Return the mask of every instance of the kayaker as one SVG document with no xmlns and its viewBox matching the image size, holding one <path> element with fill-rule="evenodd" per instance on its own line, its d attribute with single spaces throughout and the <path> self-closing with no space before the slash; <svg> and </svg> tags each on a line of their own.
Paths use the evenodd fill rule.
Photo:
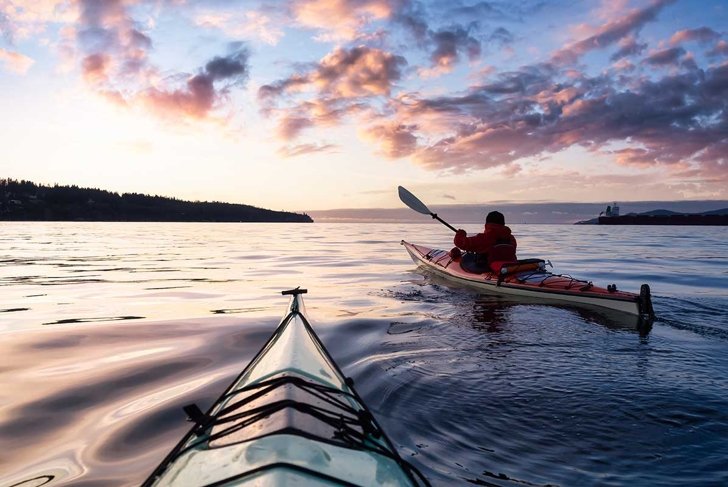
<svg viewBox="0 0 728 487">
<path fill-rule="evenodd" d="M 492 211 L 486 216 L 484 232 L 468 238 L 466 231 L 462 229 L 457 230 L 454 239 L 454 243 L 457 249 L 461 249 L 467 252 L 462 259 L 461 266 L 468 271 L 480 273 L 490 270 L 498 272 L 503 263 L 517 260 L 516 253 L 517 242 L 509 227 L 505 225 L 505 219 L 503 214 L 497 211 Z M 457 254 L 455 248 L 453 253 Z"/>
</svg>

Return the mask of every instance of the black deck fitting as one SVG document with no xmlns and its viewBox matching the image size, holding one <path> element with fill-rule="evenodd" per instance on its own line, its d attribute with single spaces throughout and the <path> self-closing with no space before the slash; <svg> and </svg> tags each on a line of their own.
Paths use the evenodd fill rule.
<svg viewBox="0 0 728 487">
<path fill-rule="evenodd" d="M 280 293 L 283 295 L 296 295 L 303 294 L 307 293 L 307 289 L 301 289 L 300 286 L 294 289 L 283 291 Z"/>
</svg>

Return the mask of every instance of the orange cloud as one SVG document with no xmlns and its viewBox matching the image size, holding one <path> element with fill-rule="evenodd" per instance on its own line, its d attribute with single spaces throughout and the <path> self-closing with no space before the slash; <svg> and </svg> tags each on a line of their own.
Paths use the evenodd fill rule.
<svg viewBox="0 0 728 487">
<path fill-rule="evenodd" d="M 337 49 L 322 59 L 319 67 L 311 78 L 312 83 L 320 90 L 337 96 L 346 97 L 389 95 L 392 83 L 400 78 L 400 69 L 406 62 L 403 57 L 377 49 L 361 46 L 349 50 L 343 49 Z"/>
<path fill-rule="evenodd" d="M 292 2 L 292 10 L 296 21 L 304 26 L 329 32 L 331 39 L 352 40 L 359 36 L 364 26 L 370 21 L 386 19 L 392 15 L 394 0 L 297 0 Z"/>
</svg>

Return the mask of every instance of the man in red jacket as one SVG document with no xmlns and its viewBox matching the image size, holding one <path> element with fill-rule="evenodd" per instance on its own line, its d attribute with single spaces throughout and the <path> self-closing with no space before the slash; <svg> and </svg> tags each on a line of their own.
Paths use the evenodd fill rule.
<svg viewBox="0 0 728 487">
<path fill-rule="evenodd" d="M 484 272 L 489 268 L 498 273 L 502 264 L 516 260 L 516 251 L 517 243 L 509 227 L 505 226 L 505 220 L 503 214 L 497 211 L 491 211 L 486 218 L 484 232 L 468 238 L 466 231 L 461 229 L 456 232 L 454 243 L 458 248 L 475 254 L 474 265 L 468 265 L 472 259 L 463 259 L 462 265 L 467 270 L 474 272 Z"/>
</svg>

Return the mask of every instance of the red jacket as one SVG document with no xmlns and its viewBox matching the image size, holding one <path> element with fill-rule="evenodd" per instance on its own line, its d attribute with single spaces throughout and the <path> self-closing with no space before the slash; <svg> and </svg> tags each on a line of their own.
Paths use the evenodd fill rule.
<svg viewBox="0 0 728 487">
<path fill-rule="evenodd" d="M 480 233 L 472 237 L 468 237 L 464 230 L 458 230 L 454 238 L 454 244 L 458 247 L 467 251 L 486 254 L 490 252 L 493 246 L 500 244 L 512 244 L 515 250 L 517 243 L 508 226 L 495 223 L 485 223 L 484 233 Z"/>
</svg>

